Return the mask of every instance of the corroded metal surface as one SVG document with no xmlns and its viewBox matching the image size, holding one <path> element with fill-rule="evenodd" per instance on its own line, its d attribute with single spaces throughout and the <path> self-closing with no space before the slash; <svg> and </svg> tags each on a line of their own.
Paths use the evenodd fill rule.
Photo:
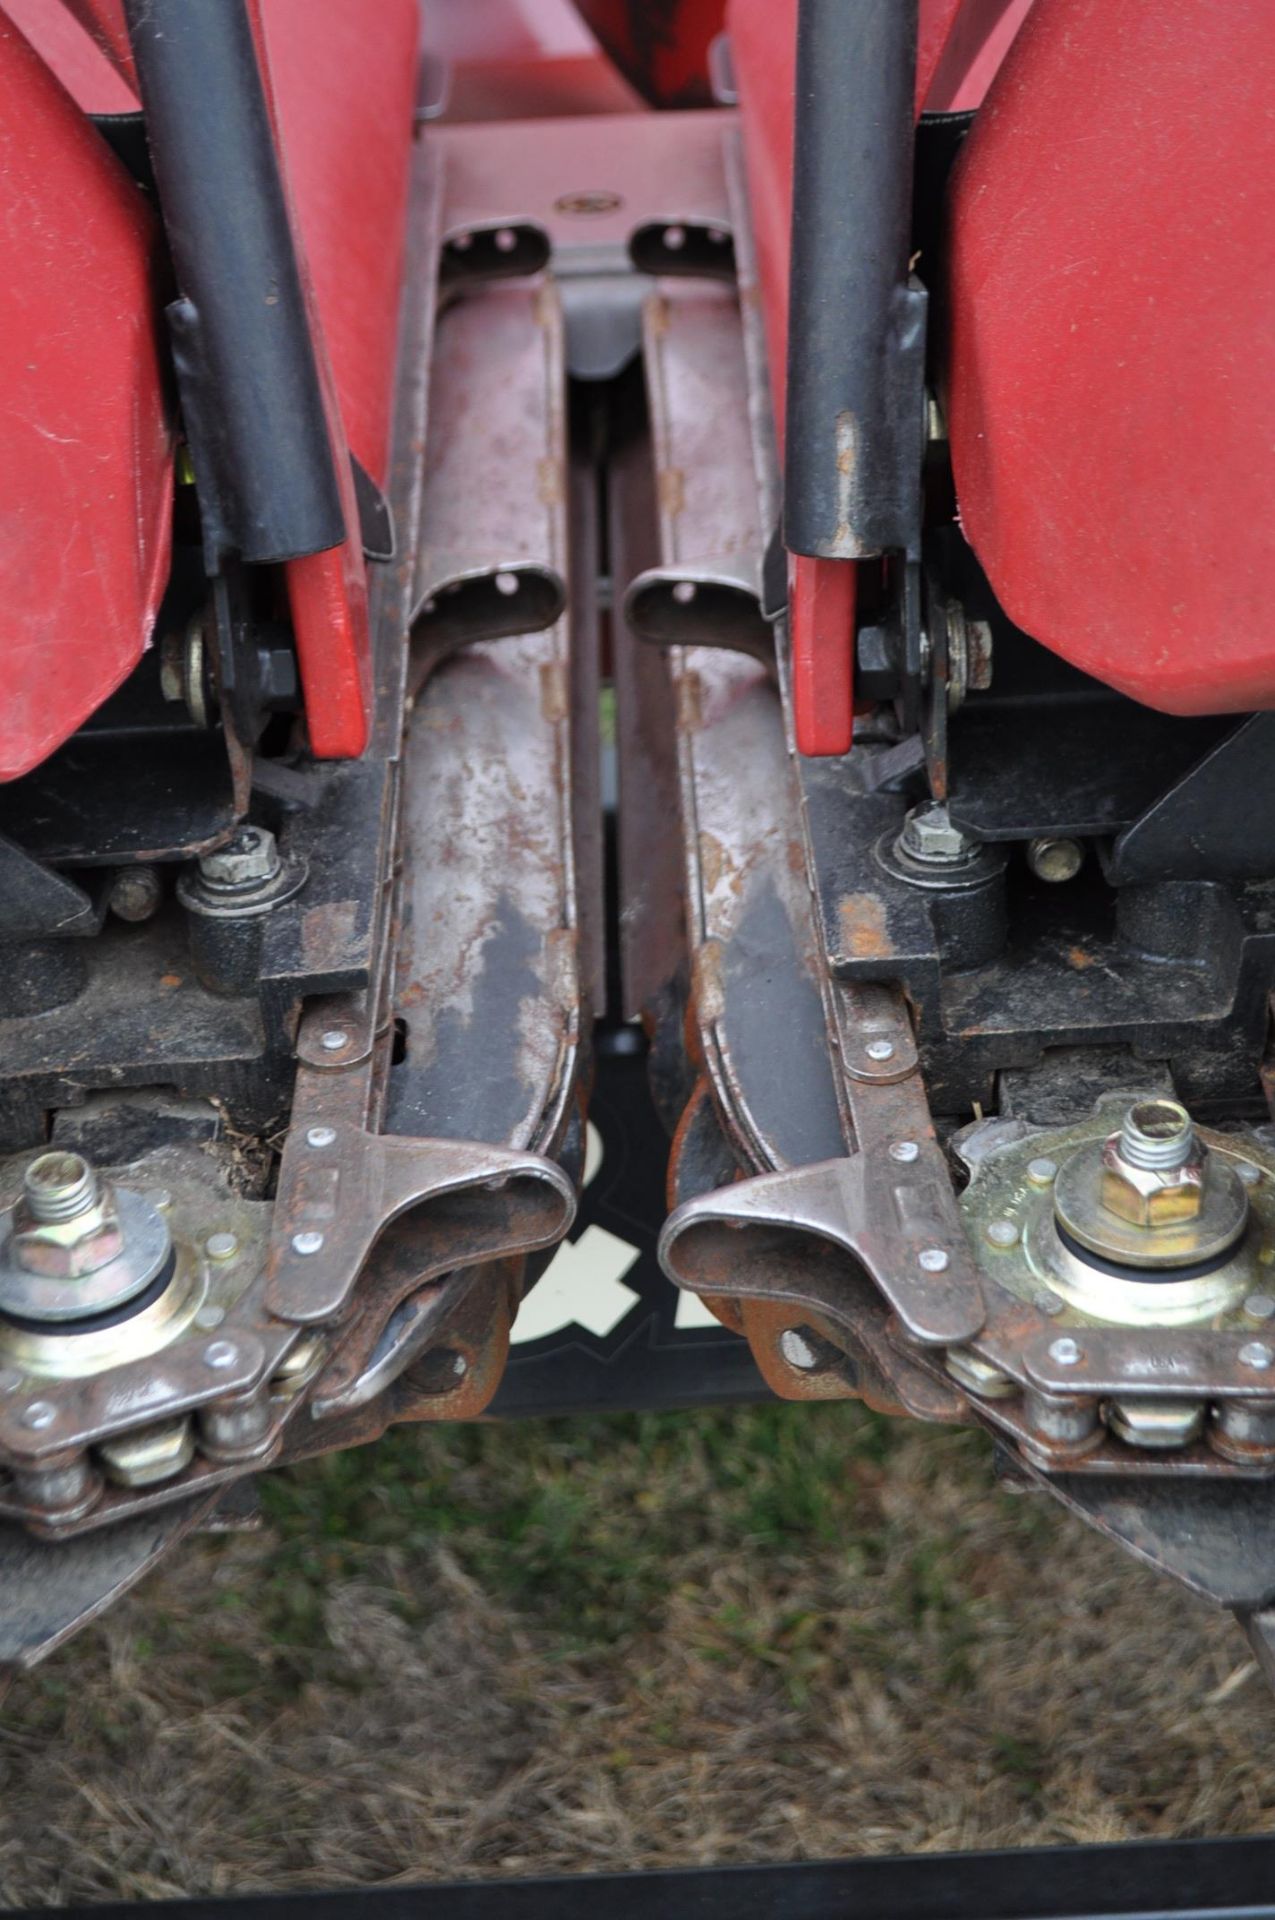
<svg viewBox="0 0 1275 1920">
<path fill-rule="evenodd" d="M 362 856 L 379 880 L 364 937 L 366 988 L 309 1003 L 298 1025 L 292 1111 L 273 1205 L 213 1182 L 198 1150 L 119 1173 L 163 1184 L 177 1251 L 183 1318 L 167 1345 L 79 1380 L 0 1376 L 0 1511 L 59 1539 L 56 1547 L 0 1533 L 0 1571 L 16 1596 L 47 1561 L 55 1598 L 9 1658 L 33 1658 L 95 1610 L 210 1508 L 224 1486 L 263 1465 L 360 1441 L 398 1419 L 477 1416 L 497 1387 L 530 1253 L 553 1245 L 574 1216 L 574 1181 L 556 1162 L 580 1151 L 582 1035 L 572 810 L 569 634 L 561 613 L 566 551 L 566 458 L 560 310 L 551 284 L 488 286 L 453 275 L 433 383 L 429 481 L 422 467 L 440 224 L 447 221 L 437 168 L 422 165 L 393 477 L 399 556 L 376 573 L 374 762 L 384 774 L 365 816 Z M 462 521 L 494 596 L 519 616 L 450 632 L 447 619 L 424 616 L 409 669 L 407 627 L 421 589 L 458 604 L 468 593 L 418 568 L 414 531 L 422 518 L 435 560 Z M 543 548 L 553 603 L 542 607 L 515 538 Z M 303 929 L 314 949 L 338 951 L 350 931 L 329 913 Z M 131 1463 L 129 1484 L 102 1479 L 98 1461 Z M 456 407 L 486 441 L 464 448 Z"/>
<path fill-rule="evenodd" d="M 721 651 L 715 603 L 707 603 L 713 646 L 677 645 L 669 657 L 675 692 L 691 957 L 691 1009 L 722 1124 L 744 1168 L 775 1170 L 685 1202 L 666 1226 L 661 1253 L 671 1277 L 712 1297 L 784 1300 L 822 1312 L 851 1344 L 864 1323 L 861 1282 L 866 1273 L 914 1339 L 941 1345 L 968 1337 L 983 1320 L 981 1297 L 929 1118 L 906 1008 L 896 991 L 835 987 L 826 969 L 813 913 L 801 804 L 774 670 L 737 651 Z M 728 553 L 756 592 L 761 569 L 761 516 L 751 442 L 747 368 L 738 304 L 726 288 L 666 284 L 647 308 L 647 372 L 661 516 L 661 567 L 630 590 L 630 618 L 641 611 L 643 582 L 672 580 L 693 552 Z M 700 604 L 698 587 L 681 601 L 689 632 Z M 787 672 L 782 629 L 776 650 L 780 680 Z M 780 1390 L 794 1391 L 790 1370 L 777 1375 Z M 891 1158 L 890 1148 L 902 1139 L 908 1157 Z"/>
</svg>

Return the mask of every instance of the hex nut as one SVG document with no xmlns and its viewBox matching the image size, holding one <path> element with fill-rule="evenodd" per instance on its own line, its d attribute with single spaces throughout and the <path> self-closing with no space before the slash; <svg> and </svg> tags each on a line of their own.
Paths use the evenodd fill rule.
<svg viewBox="0 0 1275 1920">
<path fill-rule="evenodd" d="M 971 844 L 961 829 L 952 822 L 946 807 L 936 802 L 913 808 L 906 817 L 900 839 L 901 850 L 915 860 L 935 864 L 949 864 L 964 861 L 971 854 Z"/>
<path fill-rule="evenodd" d="M 15 1209 L 11 1250 L 14 1263 L 28 1273 L 53 1278 L 80 1278 L 94 1273 L 122 1254 L 124 1239 L 111 1188 L 102 1183 L 92 1204 L 81 1212 L 61 1221 L 37 1221 L 33 1216 L 24 1198 Z"/>
<path fill-rule="evenodd" d="M 1136 1225 L 1150 1229 L 1198 1218 L 1202 1203 L 1206 1150 L 1198 1145 L 1192 1159 L 1175 1168 L 1153 1169 L 1131 1166 L 1119 1152 L 1120 1135 L 1115 1134 L 1106 1141 L 1102 1154 L 1101 1203 L 1111 1212 Z"/>
<path fill-rule="evenodd" d="M 1109 1211 L 1135 1225 L 1151 1229 L 1197 1218 L 1201 1211 L 1207 1154 L 1184 1109 L 1176 1101 L 1157 1099 L 1138 1102 L 1126 1116 L 1121 1130 L 1107 1138 L 1102 1151 L 1101 1201 Z"/>
<path fill-rule="evenodd" d="M 274 878 L 280 868 L 280 858 L 274 836 L 266 829 L 251 825 L 241 826 L 229 842 L 202 857 L 199 863 L 199 877 L 209 887 L 236 891 L 258 886 Z"/>
</svg>

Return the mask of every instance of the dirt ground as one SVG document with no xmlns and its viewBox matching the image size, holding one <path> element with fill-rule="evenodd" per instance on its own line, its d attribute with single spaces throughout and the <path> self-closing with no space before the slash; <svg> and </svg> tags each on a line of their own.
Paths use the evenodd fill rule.
<svg viewBox="0 0 1275 1920">
<path fill-rule="evenodd" d="M 469 1876 L 807 1858 L 854 1853 L 1266 1831 L 1275 1813 L 1275 1712 L 1235 1627 L 1119 1555 L 1046 1500 L 998 1491 L 980 1436 L 893 1426 L 848 1405 L 536 1423 L 515 1429 L 421 1430 L 263 1482 L 266 1524 L 258 1535 L 196 1539 L 102 1623 L 13 1687 L 0 1718 L 0 1902 L 22 1905 Z"/>
</svg>

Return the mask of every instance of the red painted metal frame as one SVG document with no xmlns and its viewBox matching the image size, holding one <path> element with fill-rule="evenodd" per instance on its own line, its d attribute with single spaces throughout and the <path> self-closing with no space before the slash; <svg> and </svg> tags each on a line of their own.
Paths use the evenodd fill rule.
<svg viewBox="0 0 1275 1920">
<path fill-rule="evenodd" d="M 0 235 L 0 352 L 15 356 L 0 372 L 0 488 L 15 490 L 9 525 L 21 528 L 21 550 L 4 569 L 7 644 L 0 658 L 0 779 L 28 771 L 75 730 L 136 664 L 149 638 L 166 578 L 171 496 L 171 452 L 161 399 L 153 258 L 157 232 L 139 193 L 80 112 L 136 111 L 132 61 L 119 0 L 3 0 L 5 130 L 11 153 L 0 188 L 22 211 Z M 368 31 L 366 0 L 258 0 L 258 22 L 303 270 L 312 289 L 318 353 L 328 372 L 330 429 L 345 496 L 348 537 L 341 547 L 286 566 L 311 747 L 319 757 L 357 756 L 366 744 L 370 704 L 367 586 L 346 449 L 351 447 L 376 481 L 385 479 L 416 91 L 419 19 L 415 0 L 378 0 L 375 33 Z M 68 500 L 76 500 L 71 533 L 91 546 L 92 565 L 67 567 Z M 76 483 L 68 483 L 65 445 L 79 446 Z M 5 17 L 31 36 L 21 42 Z"/>
<path fill-rule="evenodd" d="M 953 187 L 948 416 L 962 524 L 1007 612 L 1022 628 L 1089 673 L 1160 711 L 1188 714 L 1275 707 L 1275 631 L 1270 614 L 1275 545 L 1275 128 L 1268 83 L 1275 66 L 1275 8 L 1266 0 L 1134 0 L 1038 0 L 969 138 Z"/>
<path fill-rule="evenodd" d="M 348 534 L 341 547 L 287 562 L 285 570 L 312 751 L 320 758 L 357 757 L 368 743 L 372 697 L 367 585 L 348 455 L 351 448 L 378 483 L 385 478 L 406 219 L 407 186 L 417 80 L 419 17 L 414 0 L 381 0 L 375 33 L 368 33 L 365 0 L 256 0 L 259 34 L 299 254 L 311 294 L 311 314 Z"/>
<path fill-rule="evenodd" d="M 728 25 L 743 117 L 746 161 L 777 424 L 782 445 L 786 372 L 797 0 L 729 0 Z M 849 751 L 853 721 L 852 685 L 857 571 L 855 563 L 794 557 L 791 579 L 791 627 L 794 668 L 794 714 L 798 749 L 808 755 L 835 755 Z M 985 89 L 1030 0 L 922 0 L 918 50 L 917 108 L 968 103 Z"/>
<path fill-rule="evenodd" d="M 0 779 L 16 778 L 39 763 L 97 708 L 137 664 L 151 634 L 168 573 L 173 442 L 163 400 L 152 277 L 159 240 L 157 225 L 135 185 L 29 42 L 0 14 L 0 581 Z"/>
</svg>

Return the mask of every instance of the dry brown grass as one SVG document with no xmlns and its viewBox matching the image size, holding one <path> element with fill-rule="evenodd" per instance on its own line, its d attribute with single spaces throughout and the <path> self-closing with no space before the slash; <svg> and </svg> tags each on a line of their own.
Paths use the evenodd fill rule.
<svg viewBox="0 0 1275 1920">
<path fill-rule="evenodd" d="M 546 1423 L 517 1430 L 419 1431 L 267 1483 L 268 1526 L 259 1536 L 195 1541 L 113 1615 L 12 1690 L 0 1730 L 0 1897 L 12 1904 L 409 1880 L 1264 1830 L 1275 1806 L 1272 1707 L 1234 1626 L 1132 1564 L 1043 1499 L 1012 1498 L 992 1487 L 987 1449 L 976 1436 L 890 1428 L 852 1407 Z"/>
</svg>

